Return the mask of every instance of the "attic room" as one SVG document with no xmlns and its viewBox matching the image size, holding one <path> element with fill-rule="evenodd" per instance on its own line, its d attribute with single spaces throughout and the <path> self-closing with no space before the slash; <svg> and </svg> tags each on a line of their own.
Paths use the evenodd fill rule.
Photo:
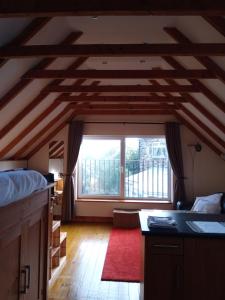
<svg viewBox="0 0 225 300">
<path fill-rule="evenodd" d="M 0 277 L 4 288 L 0 292 L 0 299 L 82 300 L 87 299 L 143 300 L 179 299 L 192 300 L 224 299 L 221 280 L 225 275 L 224 251 L 225 242 L 225 175 L 225 5 L 219 1 L 199 1 L 198 5 L 192 0 L 182 3 L 172 0 L 169 7 L 166 0 L 141 2 L 137 0 L 121 2 L 114 0 L 103 4 L 97 0 L 90 4 L 87 0 L 63 3 L 56 1 L 53 7 L 50 1 L 25 1 L 23 3 L 0 1 L 0 189 L 1 193 L 0 218 L 1 222 L 0 239 Z M 113 274 L 110 257 L 113 251 L 118 261 L 114 271 L 122 267 L 121 275 Z M 155 227 L 154 220 L 163 222 Z"/>
</svg>

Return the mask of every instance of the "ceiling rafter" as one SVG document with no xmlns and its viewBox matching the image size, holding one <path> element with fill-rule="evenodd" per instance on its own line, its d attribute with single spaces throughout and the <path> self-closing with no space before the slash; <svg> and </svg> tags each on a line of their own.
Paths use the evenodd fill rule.
<svg viewBox="0 0 225 300">
<path fill-rule="evenodd" d="M 164 103 L 173 102 L 177 103 L 182 102 L 187 102 L 189 101 L 185 98 L 187 97 L 175 96 L 166 96 L 168 97 L 162 96 L 133 96 L 69 96 L 65 95 L 67 96 L 59 98 L 57 101 L 66 102 L 90 102 L 88 103 L 97 102 L 105 102 L 103 103 L 112 102 L 116 102 L 120 103 L 127 102 L 138 102 L 155 103 L 153 102 L 160 103 Z"/>
<path fill-rule="evenodd" d="M 30 79 L 26 79 L 22 78 L 0 99 L 0 110 L 2 109 L 11 101 L 23 90 L 34 80 Z M 38 64 L 32 68 L 31 69 L 31 70 L 35 70 L 47 68 L 48 66 L 56 60 L 56 58 L 43 58 Z M 72 32 L 63 40 L 61 44 L 63 45 L 69 43 L 69 44 L 75 42 L 82 34 L 82 32 Z"/>
<path fill-rule="evenodd" d="M 111 104 L 95 104 L 85 103 L 85 109 L 93 110 L 93 112 L 96 108 L 96 110 L 103 109 L 101 110 L 108 109 L 115 110 L 126 109 L 135 110 L 135 109 L 139 110 L 144 109 L 142 110 L 151 109 L 174 109 L 178 108 L 178 106 L 174 104 L 168 104 L 164 103 L 158 104 L 133 104 L 129 103 Z M 75 107 L 76 110 L 79 111 L 79 105 L 71 103 L 70 105 L 71 107 Z"/>
<path fill-rule="evenodd" d="M 66 126 L 67 122 L 68 122 L 74 118 L 75 114 L 73 112 L 69 117 L 58 126 L 52 131 L 33 149 L 26 155 L 25 159 L 29 159 L 38 151 L 45 145 L 61 130 Z M 64 117 L 66 113 L 71 109 L 67 106 L 61 114 L 60 114 L 55 118 L 53 123 L 53 119 L 49 124 L 43 128 L 42 133 L 40 130 L 39 134 L 39 137 L 43 137 L 43 136 L 49 129 L 55 125 L 57 121 Z M 26 149 L 24 149 L 24 153 Z M 32 146 L 31 144 L 28 145 Z M 16 158 L 16 155 L 15 156 Z"/>
<path fill-rule="evenodd" d="M 193 55 L 197 61 L 201 63 L 206 69 L 216 75 L 218 79 L 220 79 L 224 84 L 225 82 L 225 71 L 210 58 L 206 56 L 207 57 L 201 56 L 203 57 L 195 56 Z M 187 44 L 190 46 L 193 44 L 183 33 L 176 28 L 172 27 L 164 27 L 164 31 L 176 41 L 180 44 L 184 45 Z"/>
<path fill-rule="evenodd" d="M 108 109 L 94 109 L 96 110 L 91 109 L 87 109 L 83 108 L 84 109 L 76 110 L 77 114 L 82 115 L 94 115 L 92 114 L 99 115 L 173 115 L 174 110 L 170 109 L 126 109 L 120 109 L 116 110 Z"/>
<path fill-rule="evenodd" d="M 64 117 L 66 113 L 68 113 L 71 109 L 68 104 L 63 110 L 63 111 L 59 113 L 42 129 L 32 138 L 23 146 L 10 158 L 13 159 L 21 159 L 26 151 L 30 149 L 34 144 L 37 140 L 41 139 L 56 123 Z M 31 154 L 33 150 L 31 150 L 27 156 L 29 158 L 34 154 Z M 52 135 L 52 137 L 59 132 L 58 130 L 54 130 L 55 134 Z M 37 152 L 42 146 L 41 145 L 39 149 L 38 147 L 42 142 L 42 141 L 38 144 L 37 148 L 38 148 Z M 48 138 L 46 143 L 50 140 Z"/>
<path fill-rule="evenodd" d="M 51 156 L 56 152 L 63 146 L 64 148 L 64 141 L 59 141 L 54 147 L 50 147 L 50 144 L 49 147 L 49 156 Z"/>
<path fill-rule="evenodd" d="M 60 103 L 58 102 L 53 102 L 39 115 L 26 127 L 14 138 L 4 147 L 0 150 L 0 158 L 2 158 L 9 152 L 23 139 L 37 126 L 39 125 L 41 121 L 42 121 L 60 105 Z"/>
<path fill-rule="evenodd" d="M 198 118 L 185 106 L 181 103 L 177 103 L 177 107 L 178 107 L 193 121 L 205 131 L 206 131 L 208 135 L 212 137 L 215 141 L 223 147 L 225 148 L 225 142 L 216 134 L 206 125 Z M 209 119 L 211 122 L 215 120 L 214 119 L 218 120 L 212 116 L 207 110 L 203 108 L 203 110 L 201 105 L 197 105 L 198 102 L 192 96 L 188 94 L 180 94 L 188 99 L 192 105 L 200 111 L 203 115 L 206 110 L 207 112 L 205 116 L 209 116 Z M 166 80 L 166 83 L 169 84 L 174 84 L 175 81 L 173 80 Z M 214 123 L 212 124 L 216 125 L 219 122 L 220 125 L 219 128 L 220 130 L 222 127 L 222 123 L 220 123 L 219 121 Z M 151 81 L 153 84 L 160 85 L 157 81 Z"/>
<path fill-rule="evenodd" d="M 77 93 L 83 92 L 87 93 L 91 92 L 108 93 L 127 93 L 132 92 L 130 93 L 137 92 L 191 92 L 199 92 L 199 89 L 194 86 L 196 85 L 181 85 L 175 84 L 172 86 L 167 85 L 157 86 L 158 87 L 151 85 L 104 85 L 94 86 L 80 85 L 79 87 L 75 87 L 67 85 L 51 85 L 53 86 L 47 88 L 48 93 L 49 92 L 57 92 L 70 93 L 79 92 Z"/>
<path fill-rule="evenodd" d="M 149 79 L 153 78 L 162 79 L 166 79 L 175 78 L 173 79 L 199 78 L 208 79 L 217 78 L 214 73 L 207 70 L 200 69 L 198 70 L 137 70 L 53 70 L 47 69 L 49 70 L 34 70 L 28 72 L 22 77 L 28 79 L 45 79 L 49 78 L 60 79 L 77 79 L 81 78 L 86 79 Z"/>
<path fill-rule="evenodd" d="M 199 92 L 200 92 L 204 95 L 216 106 L 224 112 L 225 112 L 225 103 L 215 94 L 207 87 L 201 82 L 202 81 L 191 79 L 193 80 L 189 80 L 191 84 L 194 84 L 197 88 L 198 86 Z M 183 66 L 172 57 L 163 57 L 164 60 L 173 67 L 177 69 L 185 69 Z"/>
<path fill-rule="evenodd" d="M 61 112 L 55 117 L 42 129 L 32 138 L 22 147 L 15 153 L 11 159 L 20 159 L 23 154 L 31 147 L 32 147 L 34 143 L 38 140 L 42 138 L 42 136 L 46 134 L 46 132 L 52 128 L 58 121 L 59 120 L 64 117 L 65 114 L 72 109 L 74 109 L 75 108 L 71 108 L 69 104 L 62 110 L 64 111 Z M 38 144 L 36 148 L 38 148 L 42 143 L 42 141 Z M 95 85 L 99 83 L 98 82 L 94 82 L 91 84 Z M 64 96 L 63 94 L 58 97 L 62 97 Z M 75 86 L 78 83 L 74 83 Z M 41 145 L 40 147 L 42 147 Z M 32 153 L 32 150 L 31 151 Z"/>
<path fill-rule="evenodd" d="M 210 122 L 216 126 L 219 129 L 223 132 L 225 132 L 225 125 L 222 123 L 209 111 L 201 104 L 192 96 L 190 94 L 186 94 L 184 95 L 183 95 L 188 101 L 190 103 L 203 115 L 210 120 Z"/>
<path fill-rule="evenodd" d="M 220 149 L 219 149 L 210 141 L 197 129 L 192 125 L 183 117 L 182 117 L 178 111 L 175 111 L 175 115 L 178 120 L 188 128 L 189 128 L 192 133 L 193 133 L 204 143 L 212 150 L 218 155 L 221 156 L 223 154 Z"/>
<path fill-rule="evenodd" d="M 0 48 L 0 58 L 17 58 L 40 57 L 74 57 L 78 56 L 81 57 L 85 56 L 94 57 L 117 57 L 152 56 L 225 56 L 225 43 L 191 43 L 188 48 L 184 45 L 175 43 L 169 43 L 167 44 L 163 43 L 161 44 L 89 44 L 67 45 L 44 45 L 12 46 L 4 46 Z"/>
<path fill-rule="evenodd" d="M 59 142 L 57 141 L 51 141 L 49 144 L 49 148 L 55 147 L 53 146 L 55 145 Z"/>
<path fill-rule="evenodd" d="M 0 98 L 0 111 L 8 104 L 22 91 L 32 82 L 32 79 L 20 79 L 18 83 L 11 88 L 7 93 Z"/>
<path fill-rule="evenodd" d="M 0 151 L 0 158 L 2 158 L 10 151 L 24 138 L 37 126 L 48 116 L 60 105 L 60 102 L 54 101 L 38 116 L 25 128 L 9 143 Z M 73 84 L 75 85 L 79 84 L 77 82 Z M 57 97 L 59 98 L 62 96 L 60 95 Z"/>
<path fill-rule="evenodd" d="M 22 121 L 24 117 L 28 114 L 38 105 L 47 97 L 49 93 L 47 91 L 46 93 L 46 88 L 50 86 L 53 84 L 53 85 L 58 84 L 59 84 L 64 81 L 62 80 L 54 80 L 48 84 L 47 87 L 45 87 L 41 90 L 37 96 L 9 122 L 0 130 L 0 138 L 2 138 L 12 129 L 21 121 Z M 71 69 L 76 68 L 83 64 L 83 62 L 87 59 L 81 58 L 83 59 L 79 58 L 69 66 L 68 69 L 73 68 Z M 69 36 L 62 42 L 74 42 L 80 35 L 75 33 L 73 34 L 69 34 Z M 83 80 L 79 80 L 78 79 L 77 84 L 82 84 Z M 53 62 L 54 60 L 50 61 Z"/>
<path fill-rule="evenodd" d="M 51 19 L 52 18 L 46 17 L 40 17 L 36 18 L 28 24 L 22 32 L 11 41 L 7 44 L 9 45 L 14 46 L 24 45 L 25 44 L 37 34 Z M 0 59 L 0 68 L 9 60 L 7 59 Z"/>
<path fill-rule="evenodd" d="M 183 105 L 181 104 L 179 105 L 182 111 L 193 121 L 204 131 L 215 141 L 222 147 L 225 148 L 225 142 L 216 134 L 206 125 L 197 117 L 186 107 Z"/>
<path fill-rule="evenodd" d="M 63 158 L 64 150 L 64 148 L 59 149 L 55 154 L 54 154 L 48 157 L 51 159 L 56 159 Z"/>
<path fill-rule="evenodd" d="M 220 33 L 224 36 L 225 36 L 225 20 L 223 16 L 222 18 L 222 14 L 221 16 L 204 16 L 204 19 Z"/>
<path fill-rule="evenodd" d="M 110 0 L 106 1 L 96 0 L 91 2 L 87 0 L 65 1 L 56 0 L 53 2 L 49 0 L 45 0 L 34 1 L 24 0 L 20 2 L 13 0 L 9 2 L 6 0 L 2 0 L 0 8 L 0 17 L 11 16 L 25 16 L 29 15 L 34 16 L 38 15 L 47 16 L 60 16 L 64 15 L 87 16 L 98 16 L 111 15 L 115 16 L 120 15 L 225 15 L 225 6 L 223 1 L 219 0 L 199 0 L 196 3 L 196 0 L 179 1 L 171 0 L 168 4 L 168 0 L 160 0 L 154 1 L 148 0 L 144 1 L 134 0 Z"/>
</svg>

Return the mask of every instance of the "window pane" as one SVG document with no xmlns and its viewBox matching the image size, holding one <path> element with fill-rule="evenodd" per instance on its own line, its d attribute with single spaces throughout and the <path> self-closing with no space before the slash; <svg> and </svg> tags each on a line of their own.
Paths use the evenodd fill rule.
<svg viewBox="0 0 225 300">
<path fill-rule="evenodd" d="M 102 196 L 106 195 L 111 196 L 119 196 L 120 192 L 120 140 L 110 139 L 84 139 L 81 146 L 80 154 L 79 159 L 80 189 L 80 195 L 98 195 Z"/>
<path fill-rule="evenodd" d="M 165 138 L 126 138 L 125 141 L 125 197 L 130 198 L 168 198 L 168 190 L 170 178 L 170 169 L 166 144 Z"/>
</svg>

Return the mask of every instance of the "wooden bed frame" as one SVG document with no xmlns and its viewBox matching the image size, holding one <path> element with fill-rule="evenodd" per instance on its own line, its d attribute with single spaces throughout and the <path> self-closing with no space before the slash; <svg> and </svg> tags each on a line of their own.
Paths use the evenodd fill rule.
<svg viewBox="0 0 225 300">
<path fill-rule="evenodd" d="M 53 185 L 46 186 L 46 188 L 34 193 L 27 197 L 6 206 L 0 208 L 0 280 L 1 284 L 0 295 L 0 299 L 15 300 L 13 299 L 34 300 L 47 300 L 48 276 L 49 238 L 49 219 L 50 197 L 50 189 Z"/>
</svg>

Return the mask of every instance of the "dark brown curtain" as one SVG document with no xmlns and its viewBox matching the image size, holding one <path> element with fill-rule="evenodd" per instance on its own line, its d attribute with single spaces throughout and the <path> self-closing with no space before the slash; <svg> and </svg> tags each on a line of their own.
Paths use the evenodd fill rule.
<svg viewBox="0 0 225 300">
<path fill-rule="evenodd" d="M 65 177 L 63 194 L 62 213 L 62 221 L 64 222 L 68 222 L 72 220 L 75 211 L 74 198 L 74 192 L 73 175 L 77 160 L 79 153 L 80 146 L 82 141 L 83 126 L 83 122 L 81 121 L 74 121 L 70 123 L 69 128 L 68 140 L 67 161 L 67 169 Z"/>
<path fill-rule="evenodd" d="M 176 179 L 174 187 L 174 192 L 173 207 L 176 208 L 176 205 L 178 201 L 185 203 L 186 201 L 186 196 L 184 183 L 184 179 L 183 162 L 181 145 L 180 130 L 179 124 L 174 122 L 169 122 L 164 126 L 166 126 L 165 130 L 166 136 L 166 141 L 168 153 L 169 158 L 171 166 L 176 177 Z"/>
</svg>

